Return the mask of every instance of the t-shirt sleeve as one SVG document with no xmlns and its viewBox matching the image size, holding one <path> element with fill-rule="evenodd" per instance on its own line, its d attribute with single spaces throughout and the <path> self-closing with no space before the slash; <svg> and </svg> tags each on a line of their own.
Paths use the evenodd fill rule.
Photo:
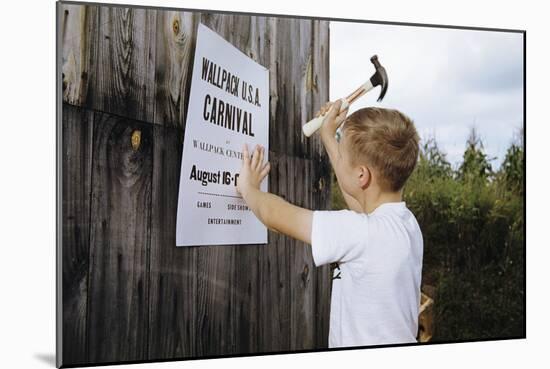
<svg viewBox="0 0 550 369">
<path fill-rule="evenodd" d="M 367 216 L 350 210 L 339 210 L 337 211 L 313 211 L 311 241 L 313 260 L 316 266 L 320 266 L 326 264 L 334 262 L 348 262 L 358 257 L 366 242 L 367 228 Z"/>
</svg>

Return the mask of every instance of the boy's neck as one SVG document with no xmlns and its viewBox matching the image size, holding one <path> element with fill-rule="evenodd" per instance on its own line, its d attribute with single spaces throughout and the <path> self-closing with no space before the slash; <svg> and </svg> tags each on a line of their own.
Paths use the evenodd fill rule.
<svg viewBox="0 0 550 369">
<path fill-rule="evenodd" d="M 400 202 L 402 201 L 402 191 L 394 192 L 386 192 L 378 190 L 372 189 L 369 191 L 365 191 L 363 194 L 363 198 L 359 200 L 361 206 L 364 212 L 368 214 L 372 213 L 376 208 L 385 203 Z"/>
</svg>

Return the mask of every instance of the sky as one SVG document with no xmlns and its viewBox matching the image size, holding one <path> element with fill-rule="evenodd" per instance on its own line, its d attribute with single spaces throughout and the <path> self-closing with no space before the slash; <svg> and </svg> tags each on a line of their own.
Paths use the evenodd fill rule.
<svg viewBox="0 0 550 369">
<path fill-rule="evenodd" d="M 471 128 L 475 126 L 489 157 L 495 158 L 491 163 L 495 170 L 499 167 L 511 142 L 516 138 L 523 124 L 523 35 L 519 33 L 479 31 L 379 24 L 342 22 L 330 21 L 330 100 L 334 100 L 348 95 L 368 79 L 375 71 L 369 57 L 377 53 L 380 63 L 386 68 L 389 81 L 388 90 L 382 103 L 376 102 L 380 89 L 376 88 L 356 101 L 350 108 L 349 113 L 367 106 L 377 106 L 398 109 L 413 119 L 422 140 L 434 136 L 454 168 L 460 163 Z"/>
</svg>

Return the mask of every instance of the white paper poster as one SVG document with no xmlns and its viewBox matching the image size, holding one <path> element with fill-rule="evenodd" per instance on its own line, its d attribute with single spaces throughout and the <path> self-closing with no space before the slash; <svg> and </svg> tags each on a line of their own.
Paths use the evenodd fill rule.
<svg viewBox="0 0 550 369">
<path fill-rule="evenodd" d="M 247 143 L 251 151 L 256 144 L 264 146 L 268 154 L 269 130 L 269 71 L 251 59 L 206 26 L 199 24 L 195 54 L 184 141 L 181 169 L 177 217 L 176 240 L 177 246 L 238 244 L 256 244 L 267 243 L 267 230 L 251 211 L 236 190 L 236 183 L 242 160 L 241 152 L 243 144 Z M 267 191 L 267 177 L 261 184 L 261 191 Z"/>
</svg>

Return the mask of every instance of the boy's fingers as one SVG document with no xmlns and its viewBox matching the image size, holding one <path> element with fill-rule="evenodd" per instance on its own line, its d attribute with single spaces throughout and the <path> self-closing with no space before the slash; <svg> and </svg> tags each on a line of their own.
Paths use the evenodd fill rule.
<svg viewBox="0 0 550 369">
<path fill-rule="evenodd" d="M 258 159 L 259 154 L 258 145 L 256 145 L 253 152 L 252 156 L 251 163 L 250 165 L 253 170 L 257 167 Z"/>
<path fill-rule="evenodd" d="M 327 118 L 333 119 L 336 118 L 340 111 L 341 104 L 341 100 L 337 100 L 330 108 L 328 112 Z"/>
<path fill-rule="evenodd" d="M 261 171 L 260 176 L 261 180 L 262 180 L 266 177 L 270 170 L 270 163 L 268 162 L 266 162 Z"/>
<path fill-rule="evenodd" d="M 340 123 L 344 121 L 347 115 L 349 107 L 348 107 L 339 114 L 336 118 L 337 121 L 340 122 Z"/>
<path fill-rule="evenodd" d="M 333 104 L 333 102 L 329 101 L 325 103 L 325 105 L 321 108 L 322 110 L 322 115 L 323 115 L 328 112 L 331 107 Z"/>
<path fill-rule="evenodd" d="M 331 104 L 333 104 L 329 101 L 330 102 L 326 102 L 323 106 L 322 105 L 316 116 L 317 117 L 324 115 L 328 110 L 330 107 Z"/>
<path fill-rule="evenodd" d="M 259 153 L 259 157 L 257 165 L 258 166 L 254 169 L 258 170 L 260 169 L 263 163 L 264 157 L 264 147 L 260 147 Z"/>
<path fill-rule="evenodd" d="M 243 146 L 242 154 L 243 156 L 243 163 L 247 165 L 248 165 L 250 161 L 250 157 L 247 144 L 245 143 Z"/>
</svg>

